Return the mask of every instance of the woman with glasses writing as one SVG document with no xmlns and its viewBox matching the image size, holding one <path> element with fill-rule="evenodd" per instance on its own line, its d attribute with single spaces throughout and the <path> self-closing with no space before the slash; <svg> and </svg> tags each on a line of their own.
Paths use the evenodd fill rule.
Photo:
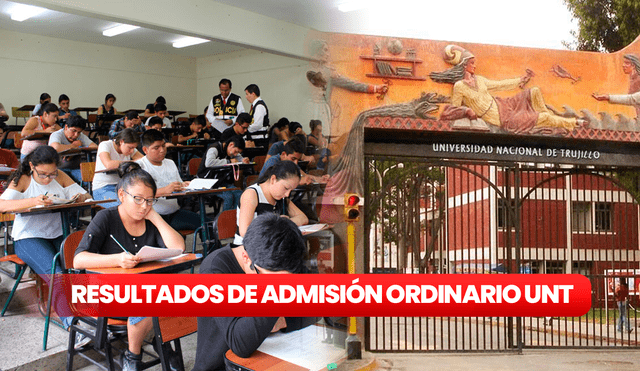
<svg viewBox="0 0 640 371">
<path fill-rule="evenodd" d="M 135 255 L 145 245 L 156 247 L 184 250 L 185 246 L 183 238 L 152 208 L 156 201 L 156 184 L 150 174 L 140 168 L 137 163 L 125 162 L 118 168 L 121 178 L 115 189 L 121 205 L 100 211 L 92 220 L 76 250 L 74 261 L 74 268 L 78 269 L 111 267 L 134 268 L 140 261 Z M 122 356 L 122 370 L 138 370 L 141 360 L 141 349 L 144 337 L 153 328 L 151 318 L 130 317 L 128 323 L 128 332 L 129 348 Z"/>
<path fill-rule="evenodd" d="M 116 190 L 116 185 L 120 179 L 119 175 L 107 171 L 117 169 L 123 162 L 134 161 L 144 157 L 136 148 L 140 142 L 140 136 L 133 129 L 129 128 L 120 132 L 113 140 L 103 141 L 98 146 L 95 172 L 92 184 L 94 199 L 98 200 L 113 199 L 117 199 Z M 100 205 L 106 208 L 117 206 L 119 202 L 107 203 Z"/>
<path fill-rule="evenodd" d="M 12 173 L 8 180 L 8 188 L 0 197 L 0 212 L 11 212 L 28 209 L 36 206 L 53 204 L 52 198 L 71 199 L 81 202 L 91 198 L 89 194 L 67 175 L 63 172 L 58 170 L 60 159 L 58 154 L 54 148 L 45 145 L 36 148 L 25 159 L 17 170 Z M 63 238 L 62 223 L 59 213 L 47 213 L 35 215 L 16 214 L 12 230 L 15 252 L 29 267 L 48 281 L 52 262 L 55 255 L 59 250 Z M 55 270 L 61 272 L 62 268 L 58 265 Z M 63 322 L 68 326 L 67 319 L 63 317 Z"/>
</svg>

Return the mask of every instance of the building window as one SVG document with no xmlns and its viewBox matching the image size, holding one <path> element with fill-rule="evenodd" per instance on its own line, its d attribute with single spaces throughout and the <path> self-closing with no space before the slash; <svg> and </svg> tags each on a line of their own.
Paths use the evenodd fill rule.
<svg viewBox="0 0 640 371">
<path fill-rule="evenodd" d="M 575 232 L 591 232 L 592 228 L 591 207 L 591 203 L 587 202 L 572 202 L 572 230 Z"/>
<path fill-rule="evenodd" d="M 565 262 L 563 261 L 545 261 L 545 274 L 564 274 Z"/>
<path fill-rule="evenodd" d="M 512 218 L 508 218 L 509 209 L 515 210 L 515 200 L 511 199 L 509 204 L 506 199 L 499 198 L 497 207 L 498 227 L 503 229 L 507 227 L 507 222 L 510 228 L 515 228 L 515 220 Z"/>
<path fill-rule="evenodd" d="M 608 232 L 612 231 L 612 213 L 613 205 L 610 203 L 601 202 L 597 202 L 594 207 L 595 211 L 595 231 L 600 232 Z"/>
</svg>

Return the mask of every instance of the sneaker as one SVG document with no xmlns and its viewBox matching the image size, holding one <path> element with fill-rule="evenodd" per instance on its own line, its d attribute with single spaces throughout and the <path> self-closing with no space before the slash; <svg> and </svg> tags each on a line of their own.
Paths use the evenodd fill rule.
<svg viewBox="0 0 640 371">
<path fill-rule="evenodd" d="M 88 344 L 92 339 L 79 332 L 76 332 L 74 345 L 74 349 L 79 349 Z"/>
</svg>

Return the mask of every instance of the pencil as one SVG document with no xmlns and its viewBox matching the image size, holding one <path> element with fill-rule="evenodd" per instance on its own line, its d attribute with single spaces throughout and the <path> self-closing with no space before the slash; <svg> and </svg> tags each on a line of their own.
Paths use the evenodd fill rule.
<svg viewBox="0 0 640 371">
<path fill-rule="evenodd" d="M 131 255 L 131 253 L 123 247 L 115 237 L 111 234 L 110 233 L 110 237 L 117 243 L 119 247 L 121 247 L 122 250 L 128 254 Z"/>
</svg>

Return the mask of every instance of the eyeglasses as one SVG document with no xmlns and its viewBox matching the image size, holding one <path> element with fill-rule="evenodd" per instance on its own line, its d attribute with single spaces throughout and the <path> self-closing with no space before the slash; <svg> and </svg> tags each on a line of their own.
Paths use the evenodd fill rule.
<svg viewBox="0 0 640 371">
<path fill-rule="evenodd" d="M 53 179 L 57 178 L 58 174 L 58 170 L 55 171 L 57 172 L 50 174 L 41 174 L 40 171 L 39 173 L 35 167 L 33 169 L 36 173 L 38 177 L 38 178 L 43 179 L 50 178 L 48 179 Z"/>
<path fill-rule="evenodd" d="M 133 195 L 124 190 L 122 191 L 124 192 L 133 198 L 134 203 L 138 205 L 142 205 L 145 201 L 148 206 L 152 206 L 157 203 L 158 199 L 156 198 L 146 199 L 142 197 Z"/>
</svg>

